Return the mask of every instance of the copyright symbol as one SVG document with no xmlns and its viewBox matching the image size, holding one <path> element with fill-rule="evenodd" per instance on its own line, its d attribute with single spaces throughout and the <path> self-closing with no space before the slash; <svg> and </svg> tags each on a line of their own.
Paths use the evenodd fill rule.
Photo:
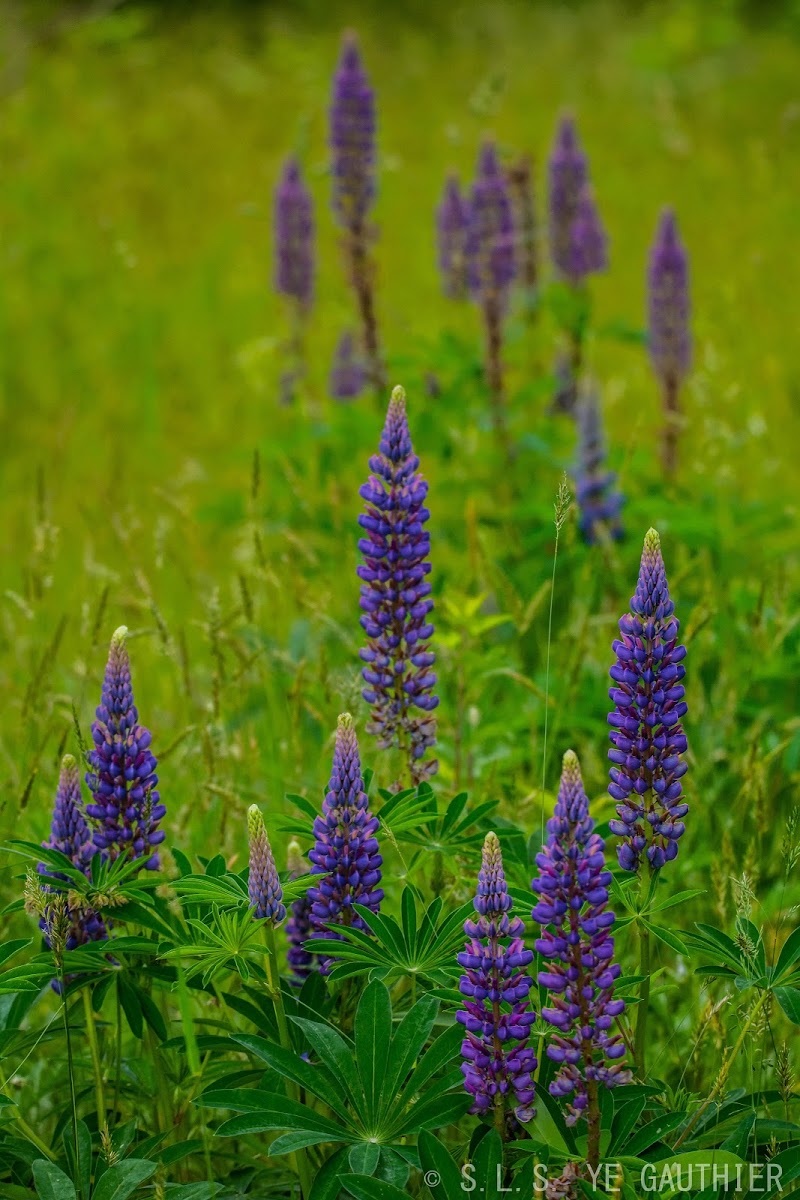
<svg viewBox="0 0 800 1200">
<path fill-rule="evenodd" d="M 424 1181 L 427 1186 L 431 1188 L 438 1186 L 441 1178 L 439 1173 L 434 1170 L 425 1173 L 424 1177 Z"/>
</svg>

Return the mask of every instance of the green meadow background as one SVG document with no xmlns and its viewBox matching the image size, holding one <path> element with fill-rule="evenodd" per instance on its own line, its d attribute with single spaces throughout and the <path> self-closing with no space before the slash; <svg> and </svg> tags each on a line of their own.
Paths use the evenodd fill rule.
<svg viewBox="0 0 800 1200">
<path fill-rule="evenodd" d="M 338 712 L 352 710 L 362 731 L 367 711 L 360 697 L 357 556 L 358 489 L 378 440 L 387 396 L 336 405 L 326 394 L 333 345 L 354 318 L 330 211 L 326 127 L 330 81 L 343 28 L 357 29 L 379 106 L 378 309 L 391 382 L 406 386 L 412 433 L 429 485 L 440 680 L 440 795 L 466 787 L 528 833 L 539 831 L 566 747 L 578 751 L 599 820 L 606 819 L 607 674 L 616 622 L 634 589 L 642 538 L 650 524 L 661 532 L 670 583 L 687 644 L 691 812 L 672 886 L 705 886 L 725 844 L 724 878 L 747 871 L 768 920 L 786 912 L 780 856 L 800 774 L 797 452 L 800 424 L 797 245 L 800 238 L 800 47 L 796 9 L 729 4 L 502 4 L 242 6 L 238 9 L 124 5 L 86 21 L 66 9 L 9 7 L 0 120 L 0 696 L 0 833 L 46 837 L 60 754 L 88 736 L 112 630 L 129 625 L 135 696 L 158 757 L 169 842 L 243 864 L 245 806 L 256 799 L 272 825 L 287 809 L 284 792 L 321 796 Z M 611 271 L 593 282 L 589 369 L 602 390 L 611 460 L 626 494 L 627 541 L 610 551 L 581 545 L 572 516 L 562 533 L 552 596 L 554 494 L 575 453 L 570 423 L 548 416 L 556 329 L 546 289 L 534 318 L 519 299 L 509 322 L 508 371 L 515 464 L 508 471 L 494 450 L 480 370 L 481 336 L 477 312 L 441 298 L 432 217 L 447 168 L 469 179 L 482 136 L 494 134 L 504 155 L 533 152 L 543 230 L 546 157 L 560 110 L 575 112 L 611 244 Z M 658 467 L 659 400 L 643 344 L 646 251 L 662 204 L 673 203 L 691 256 L 695 365 L 686 389 L 680 472 L 665 486 Z M 317 299 L 307 336 L 308 384 L 290 407 L 280 401 L 290 315 L 272 291 L 272 190 L 287 152 L 299 153 L 315 197 L 319 255 Z M 363 733 L 363 758 L 388 785 L 393 765 Z M 545 708 L 550 728 L 542 797 Z M 552 597 L 549 689 L 546 667 Z"/>
</svg>

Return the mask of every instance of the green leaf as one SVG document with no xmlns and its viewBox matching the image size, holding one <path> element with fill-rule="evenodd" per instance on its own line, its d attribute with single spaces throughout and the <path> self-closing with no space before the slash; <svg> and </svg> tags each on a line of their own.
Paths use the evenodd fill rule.
<svg viewBox="0 0 800 1200">
<path fill-rule="evenodd" d="M 368 985 L 361 998 L 356 1013 L 354 1031 L 356 1062 L 366 1098 L 368 1118 L 378 1114 L 383 1074 L 384 1053 L 390 1042 L 392 1031 L 392 1012 L 388 989 L 377 980 Z"/>
<path fill-rule="evenodd" d="M 408 1200 L 408 1193 L 387 1182 L 364 1175 L 355 1174 L 340 1177 L 340 1184 L 357 1200 Z"/>
<path fill-rule="evenodd" d="M 439 1011 L 439 1002 L 428 995 L 420 999 L 409 1011 L 403 1019 L 394 1035 L 385 1064 L 381 1089 L 382 1111 L 386 1109 L 395 1099 L 400 1088 L 428 1039 Z"/>
<path fill-rule="evenodd" d="M 746 1157 L 752 1133 L 757 1121 L 757 1114 L 750 1111 L 737 1126 L 733 1133 L 721 1143 L 721 1149 L 729 1151 L 742 1157 Z"/>
<path fill-rule="evenodd" d="M 135 1037 L 141 1039 L 143 1035 L 143 1015 L 136 990 L 121 972 L 117 977 L 117 986 L 120 1003 L 131 1031 Z"/>
<path fill-rule="evenodd" d="M 348 1162 L 348 1146 L 339 1149 L 327 1159 L 315 1176 L 308 1200 L 338 1200 L 341 1191 L 340 1176 L 346 1171 Z"/>
<path fill-rule="evenodd" d="M 231 1119 L 223 1123 L 216 1131 L 216 1136 L 236 1136 L 241 1134 L 271 1131 L 289 1131 L 319 1135 L 318 1140 L 329 1140 L 337 1142 L 350 1142 L 357 1140 L 340 1125 L 305 1106 L 278 1095 L 265 1095 L 259 1109 Z"/>
<path fill-rule="evenodd" d="M 680 1112 L 667 1113 L 646 1124 L 634 1134 L 625 1149 L 626 1156 L 634 1157 L 645 1151 L 662 1139 L 664 1135 L 675 1129 L 685 1120 L 686 1112 Z"/>
<path fill-rule="evenodd" d="M 460 1194 L 464 1180 L 458 1167 L 443 1142 L 424 1129 L 419 1135 L 418 1148 L 426 1185 L 434 1200 L 450 1200 Z"/>
<path fill-rule="evenodd" d="M 795 964 L 800 962 L 800 925 L 798 925 L 789 936 L 781 949 L 775 968 L 774 980 L 779 981 L 782 976 L 789 973 Z"/>
<path fill-rule="evenodd" d="M 474 1170 L 474 1180 L 480 1200 L 501 1200 L 499 1188 L 503 1186 L 503 1156 L 502 1143 L 499 1135 L 495 1129 L 491 1129 L 482 1138 L 472 1154 L 472 1166 Z"/>
<path fill-rule="evenodd" d="M 800 1025 L 800 989 L 786 986 L 780 986 L 773 989 L 776 998 L 784 1013 L 793 1024 Z"/>
<path fill-rule="evenodd" d="M 92 1142 L 90 1133 L 86 1123 L 80 1119 L 77 1123 L 77 1154 L 73 1138 L 73 1134 L 71 1124 L 64 1132 L 64 1143 L 68 1168 L 71 1176 L 74 1180 L 79 1181 L 83 1195 L 89 1197 L 90 1188 L 92 1161 Z"/>
<path fill-rule="evenodd" d="M 683 956 L 688 956 L 688 950 L 684 942 L 671 931 L 659 926 L 657 926 L 648 921 L 642 920 L 642 924 L 656 937 L 679 954 Z"/>
<path fill-rule="evenodd" d="M 611 1138 L 607 1154 L 612 1155 L 618 1152 L 626 1152 L 625 1141 L 638 1120 L 646 1104 L 646 1097 L 642 1096 L 633 1099 L 622 1105 L 614 1114 L 611 1131 Z"/>
<path fill-rule="evenodd" d="M 398 1097 L 398 1105 L 405 1105 L 414 1095 L 418 1094 L 429 1080 L 440 1070 L 458 1055 L 463 1038 L 463 1028 L 455 1022 L 438 1036 L 431 1046 L 424 1054 Z"/>
<path fill-rule="evenodd" d="M 362 1142 L 353 1146 L 349 1151 L 348 1160 L 351 1171 L 357 1175 L 373 1176 L 377 1167 L 380 1156 L 380 1146 L 374 1142 Z"/>
<path fill-rule="evenodd" d="M 344 1091 L 356 1111 L 363 1116 L 364 1100 L 363 1089 L 353 1061 L 353 1047 L 332 1026 L 289 1014 L 289 1019 L 303 1031 L 310 1045 L 335 1078 L 339 1080 Z"/>
<path fill-rule="evenodd" d="M 95 1188 L 92 1200 L 125 1200 L 144 1182 L 155 1172 L 157 1164 L 146 1160 L 128 1158 L 108 1168 Z"/>
<path fill-rule="evenodd" d="M 341 1091 L 334 1077 L 323 1067 L 314 1067 L 292 1052 L 288 1051 L 282 1047 L 257 1036 L 245 1034 L 234 1034 L 231 1038 L 256 1055 L 283 1076 L 298 1084 L 334 1109 L 338 1108 Z"/>
<path fill-rule="evenodd" d="M 42 1159 L 34 1162 L 32 1166 L 33 1175 L 38 1197 L 42 1200 L 76 1200 L 76 1193 L 74 1185 L 67 1175 L 56 1165 L 46 1160 Z"/>
<path fill-rule="evenodd" d="M 679 904 L 706 893 L 706 889 L 692 889 L 688 890 L 684 890 L 670 896 L 658 903 L 650 906 L 648 912 L 662 912 Z"/>
</svg>

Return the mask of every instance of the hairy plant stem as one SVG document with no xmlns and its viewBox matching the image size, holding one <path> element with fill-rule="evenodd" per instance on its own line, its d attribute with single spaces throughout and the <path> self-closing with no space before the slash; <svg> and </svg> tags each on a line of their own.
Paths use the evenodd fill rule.
<svg viewBox="0 0 800 1200">
<path fill-rule="evenodd" d="M 359 220 L 349 231 L 347 245 L 352 285 L 355 292 L 361 323 L 364 349 L 367 360 L 370 382 L 380 400 L 386 385 L 385 373 L 381 356 L 374 302 L 373 281 L 373 270 L 368 251 L 368 234 L 363 222 Z"/>
<path fill-rule="evenodd" d="M 486 340 L 486 376 L 492 409 L 492 422 L 498 443 L 508 462 L 512 457 L 512 450 L 509 438 L 502 360 L 502 309 L 500 299 L 495 293 L 489 293 L 484 300 L 483 310 Z"/>
<path fill-rule="evenodd" d="M 724 1088 L 733 1063 L 745 1042 L 749 1029 L 760 1012 L 771 992 L 765 988 L 753 1006 L 741 1030 L 736 1043 L 731 1053 L 725 1061 L 716 1081 L 709 1094 L 684 1127 L 674 1144 L 673 1150 L 677 1151 L 686 1140 L 703 1114 L 720 1094 Z"/>
<path fill-rule="evenodd" d="M 261 922 L 268 953 L 266 963 L 267 984 L 274 1008 L 281 1046 L 290 1053 L 294 1053 L 280 985 L 273 922 L 264 918 Z M 303 1200 L 308 1200 L 311 1191 L 312 1181 L 309 1162 L 305 1150 L 298 1150 L 290 1156 L 299 1179 Z M 300 1103 L 300 1091 L 296 1082 L 286 1079 L 286 1087 L 289 1098 L 296 1103 Z"/>
<path fill-rule="evenodd" d="M 680 421 L 680 415 L 678 391 L 678 380 L 673 374 L 664 379 L 662 387 L 662 397 L 664 413 L 664 424 L 662 432 L 662 444 L 661 449 L 663 470 L 667 476 L 673 476 L 677 466 L 677 452 Z"/>
<path fill-rule="evenodd" d="M 91 989 L 87 987 L 82 990 L 88 1042 L 93 1063 L 98 1129 L 103 1130 L 107 1125 L 107 1113 L 104 1090 L 102 1065 L 95 1022 L 95 1015 L 92 1007 L 91 996 Z"/>
<path fill-rule="evenodd" d="M 634 1052 L 634 1059 L 637 1072 L 643 1082 L 646 1077 L 646 1040 L 651 984 L 651 952 L 650 933 L 641 919 L 638 924 L 640 952 L 640 974 L 644 977 L 640 987 L 639 995 L 640 999 L 637 1007 Z M 648 892 L 640 911 L 640 915 L 647 912 L 657 884 L 657 872 L 650 869 Z M 644 889 L 644 876 L 640 881 L 640 888 Z"/>
</svg>

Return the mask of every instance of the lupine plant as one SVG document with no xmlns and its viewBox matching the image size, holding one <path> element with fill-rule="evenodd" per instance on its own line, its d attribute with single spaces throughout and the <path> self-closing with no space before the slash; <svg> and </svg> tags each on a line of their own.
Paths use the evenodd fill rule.
<svg viewBox="0 0 800 1200">
<path fill-rule="evenodd" d="M 329 378 L 329 392 L 332 398 L 339 401 L 349 401 L 359 396 L 365 387 L 367 375 L 363 361 L 359 354 L 355 339 L 352 333 L 345 331 L 337 341 Z"/>
<path fill-rule="evenodd" d="M 691 364 L 691 335 L 689 325 L 688 255 L 680 237 L 675 216 L 671 209 L 665 209 L 661 215 L 654 242 L 651 249 L 648 270 L 648 342 L 652 365 L 661 388 L 664 416 L 662 439 L 662 459 L 665 471 L 674 473 L 677 463 L 677 447 L 680 419 L 679 391 Z"/>
<path fill-rule="evenodd" d="M 469 223 L 469 206 L 466 198 L 462 195 L 458 178 L 452 174 L 447 178 L 436 216 L 439 266 L 444 294 L 450 299 L 463 300 L 468 294 L 468 271 L 467 242 Z"/>
<path fill-rule="evenodd" d="M 432 669 L 436 657 L 430 645 L 434 629 L 431 620 L 430 537 L 425 527 L 430 515 L 426 505 L 428 486 L 419 471 L 419 459 L 414 452 L 409 431 L 404 390 L 397 386 L 392 394 L 378 452 L 370 460 L 371 476 L 359 491 L 367 507 L 358 520 L 363 533 L 358 545 L 364 559 L 357 572 L 361 581 L 361 624 L 367 636 L 367 646 L 361 650 L 365 688 L 362 696 L 372 706 L 369 728 L 383 748 L 396 747 L 401 751 L 411 781 L 417 783 L 434 775 L 439 764 L 426 756 L 436 741 L 436 676 Z"/>
<path fill-rule="evenodd" d="M 364 350 L 370 382 L 378 390 L 384 385 L 384 373 L 375 308 L 374 284 L 375 268 L 371 248 L 374 235 L 370 222 L 370 213 L 376 196 L 376 111 L 375 96 L 363 65 L 357 39 L 349 33 L 344 40 L 334 80 L 329 116 L 333 190 L 332 202 L 334 214 L 343 234 L 345 255 L 350 282 L 355 294 L 360 319 Z"/>
<path fill-rule="evenodd" d="M 502 169 L 494 142 L 488 141 L 482 145 L 469 201 L 469 221 L 467 243 L 469 289 L 473 298 L 480 306 L 485 332 L 485 369 L 492 407 L 492 415 L 495 432 L 504 447 L 508 449 L 507 417 L 503 365 L 503 323 L 507 312 L 511 287 L 516 273 L 515 235 L 512 204 L 507 177 Z"/>
<path fill-rule="evenodd" d="M 538 247 L 538 232 L 533 162 L 530 155 L 524 154 L 509 166 L 507 173 L 512 202 L 517 265 L 517 279 L 524 291 L 529 312 L 535 311 L 540 273 Z"/>
<path fill-rule="evenodd" d="M 296 158 L 290 157 L 286 161 L 274 195 L 274 286 L 276 291 L 286 297 L 291 306 L 292 333 L 290 350 L 293 361 L 292 370 L 287 373 L 287 385 L 290 389 L 296 378 L 303 373 L 305 366 L 305 321 L 313 303 L 315 266 L 313 203 L 311 195 L 302 177 L 300 165 Z"/>
<path fill-rule="evenodd" d="M 624 533 L 620 514 L 624 503 L 624 497 L 615 487 L 616 475 L 606 469 L 606 450 L 599 393 L 596 387 L 590 385 L 585 391 L 577 413 L 578 442 L 575 469 L 575 494 L 579 512 L 579 528 L 587 544 L 621 539 Z"/>
</svg>

